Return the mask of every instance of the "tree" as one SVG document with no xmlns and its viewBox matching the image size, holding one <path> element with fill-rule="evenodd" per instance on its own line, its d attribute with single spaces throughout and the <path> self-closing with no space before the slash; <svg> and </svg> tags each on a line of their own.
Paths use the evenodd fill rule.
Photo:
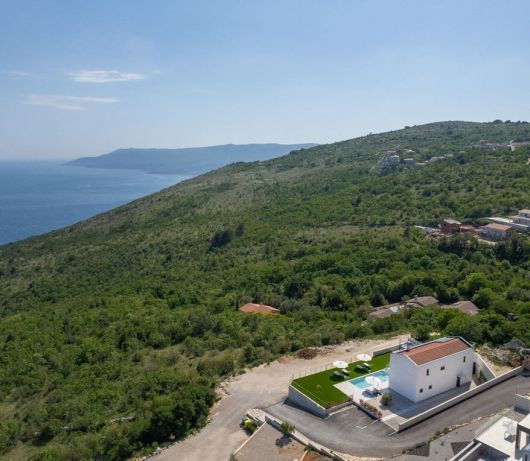
<svg viewBox="0 0 530 461">
<path fill-rule="evenodd" d="M 226 229 L 222 231 L 217 231 L 213 236 L 210 244 L 211 248 L 216 248 L 224 246 L 231 242 L 233 239 L 233 234 L 231 229 Z"/>
</svg>

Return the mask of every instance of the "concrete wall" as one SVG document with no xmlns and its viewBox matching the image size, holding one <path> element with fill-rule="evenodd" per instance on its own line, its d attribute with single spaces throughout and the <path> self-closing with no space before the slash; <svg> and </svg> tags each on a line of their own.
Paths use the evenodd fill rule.
<svg viewBox="0 0 530 461">
<path fill-rule="evenodd" d="M 516 394 L 515 397 L 514 407 L 522 410 L 528 413 L 530 413 L 530 398 L 522 395 Z"/>
<path fill-rule="evenodd" d="M 491 370 L 487 364 L 478 353 L 475 353 L 475 357 L 474 360 L 477 365 L 477 376 L 481 370 L 483 374 L 486 378 L 488 380 L 494 379 L 496 377 L 495 373 Z"/>
<path fill-rule="evenodd" d="M 323 418 L 328 416 L 328 413 L 325 408 L 321 406 L 306 396 L 291 385 L 290 384 L 288 394 L 288 401 L 295 405 L 300 407 L 311 413 Z"/>
<path fill-rule="evenodd" d="M 461 394 L 447 401 L 413 417 L 405 421 L 398 426 L 397 433 L 416 424 L 434 415 L 459 403 L 484 391 L 510 378 L 519 374 L 523 371 L 523 367 L 518 367 L 468 391 Z"/>
<path fill-rule="evenodd" d="M 399 349 L 400 345 L 399 344 L 395 344 L 397 345 L 387 347 L 373 352 L 372 355 L 374 357 L 388 353 Z"/>
</svg>

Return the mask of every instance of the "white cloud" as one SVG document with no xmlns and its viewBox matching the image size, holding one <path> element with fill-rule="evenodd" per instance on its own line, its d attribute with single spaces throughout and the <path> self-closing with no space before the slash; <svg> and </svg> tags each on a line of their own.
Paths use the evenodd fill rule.
<svg viewBox="0 0 530 461">
<path fill-rule="evenodd" d="M 122 72 L 115 70 L 79 70 L 66 73 L 75 80 L 74 81 L 82 83 L 106 83 L 121 82 L 141 80 L 145 79 L 145 75 L 137 73 L 132 73 Z"/>
<path fill-rule="evenodd" d="M 0 74 L 3 75 L 11 77 L 34 77 L 35 75 L 34 73 L 30 72 L 16 70 L 13 70 L 9 71 L 1 71 Z"/>
<path fill-rule="evenodd" d="M 104 97 L 90 97 L 72 96 L 50 95 L 29 95 L 24 102 L 26 104 L 52 107 L 61 110 L 80 111 L 85 110 L 87 105 L 92 104 L 111 104 L 120 101 L 116 98 Z"/>
</svg>

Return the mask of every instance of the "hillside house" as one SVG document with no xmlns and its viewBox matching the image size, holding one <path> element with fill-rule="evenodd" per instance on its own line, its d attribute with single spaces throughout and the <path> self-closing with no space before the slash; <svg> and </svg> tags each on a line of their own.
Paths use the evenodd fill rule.
<svg viewBox="0 0 530 461">
<path fill-rule="evenodd" d="M 473 302 L 469 301 L 459 301 L 455 303 L 450 305 L 444 305 L 440 306 L 441 308 L 450 309 L 455 309 L 467 315 L 471 316 L 475 315 L 479 313 L 479 309 Z"/>
<path fill-rule="evenodd" d="M 519 210 L 518 215 L 516 218 L 516 222 L 523 225 L 530 226 L 530 209 L 522 209 L 524 210 Z"/>
<path fill-rule="evenodd" d="M 450 218 L 445 218 L 439 226 L 442 233 L 447 234 L 452 234 L 460 232 L 461 224 L 462 223 L 458 221 Z"/>
<path fill-rule="evenodd" d="M 406 168 L 407 167 L 414 167 L 415 165 L 415 159 L 413 158 L 405 158 L 404 157 L 403 162 Z"/>
<path fill-rule="evenodd" d="M 439 300 L 432 296 L 417 296 L 415 297 L 410 299 L 404 302 L 407 307 L 425 307 L 438 304 Z"/>
<path fill-rule="evenodd" d="M 512 216 L 508 218 L 500 217 L 492 217 L 486 218 L 496 224 L 501 224 L 511 226 L 514 230 L 524 232 L 530 232 L 530 209 L 523 209 L 519 211 L 517 216 Z"/>
<path fill-rule="evenodd" d="M 262 304 L 248 303 L 243 306 L 239 308 L 239 311 L 245 313 L 269 314 L 280 314 L 280 310 L 276 308 Z"/>
<path fill-rule="evenodd" d="M 415 297 L 403 302 L 385 305 L 377 308 L 368 314 L 368 320 L 374 320 L 383 318 L 387 318 L 395 314 L 402 313 L 405 309 L 414 308 L 419 308 L 426 307 L 432 305 L 438 304 L 440 302 L 437 299 L 431 296 L 423 296 L 419 297 Z"/>
<path fill-rule="evenodd" d="M 417 346 L 401 348 L 391 354 L 389 374 L 389 387 L 394 391 L 400 394 L 413 402 L 419 402 L 467 383 L 471 382 L 473 373 L 475 352 L 472 346 L 466 341 L 459 337 L 437 339 Z"/>
<path fill-rule="evenodd" d="M 480 233 L 485 239 L 497 241 L 501 240 L 505 240 L 509 238 L 512 234 L 513 230 L 512 226 L 503 224 L 494 223 L 490 223 L 480 228 Z"/>
</svg>

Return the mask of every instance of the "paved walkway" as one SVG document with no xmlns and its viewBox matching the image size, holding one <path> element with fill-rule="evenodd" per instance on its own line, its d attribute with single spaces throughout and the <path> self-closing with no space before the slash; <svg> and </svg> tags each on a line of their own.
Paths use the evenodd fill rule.
<svg viewBox="0 0 530 461">
<path fill-rule="evenodd" d="M 284 399 L 287 395 L 289 382 L 293 375 L 298 375 L 318 369 L 322 369 L 336 360 L 350 360 L 360 353 L 370 353 L 376 350 L 392 346 L 401 340 L 405 340 L 409 336 L 401 336 L 390 340 L 360 341 L 344 343 L 327 354 L 318 356 L 311 360 L 307 360 L 290 357 L 283 357 L 268 365 L 264 365 L 249 370 L 245 373 L 227 382 L 224 386 L 227 396 L 221 399 L 213 408 L 211 422 L 198 433 L 164 450 L 150 460 L 159 461 L 185 460 L 190 461 L 226 461 L 235 450 L 249 437 L 239 426 L 241 418 L 248 409 L 252 408 L 269 406 Z"/>
</svg>

